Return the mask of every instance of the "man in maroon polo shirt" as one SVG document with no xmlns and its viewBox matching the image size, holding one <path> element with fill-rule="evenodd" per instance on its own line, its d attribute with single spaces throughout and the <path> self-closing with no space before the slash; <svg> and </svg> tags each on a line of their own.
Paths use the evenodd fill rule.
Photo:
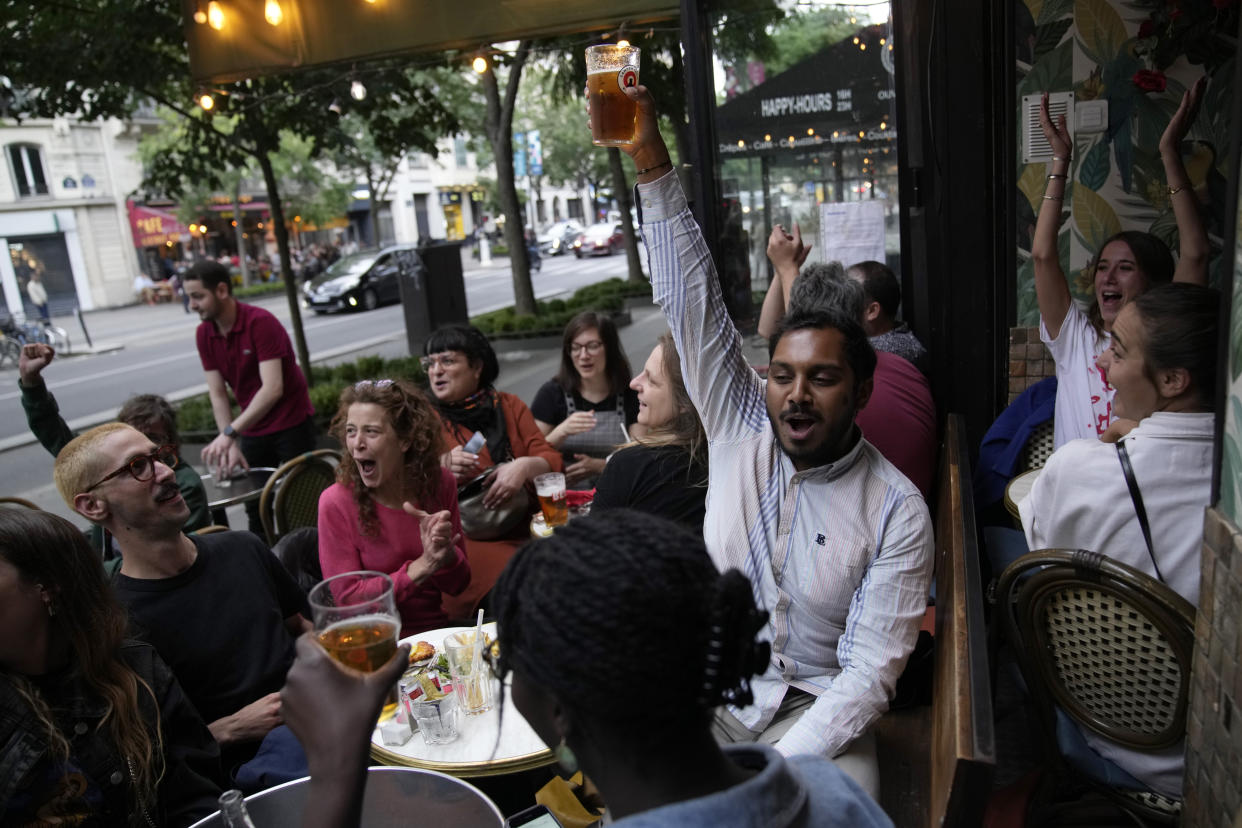
<svg viewBox="0 0 1242 828">
<path fill-rule="evenodd" d="M 313 410 L 304 376 L 298 366 L 288 334 L 276 317 L 267 310 L 235 300 L 228 268 L 207 259 L 189 268 L 182 281 L 192 309 L 203 319 L 196 332 L 197 347 L 204 370 L 213 412 L 220 433 L 202 452 L 203 461 L 216 476 L 237 466 L 275 466 L 314 448 Z M 248 507 L 252 531 L 262 532 L 256 508 Z M 231 389 L 242 411 L 234 418 L 226 390 Z"/>
</svg>

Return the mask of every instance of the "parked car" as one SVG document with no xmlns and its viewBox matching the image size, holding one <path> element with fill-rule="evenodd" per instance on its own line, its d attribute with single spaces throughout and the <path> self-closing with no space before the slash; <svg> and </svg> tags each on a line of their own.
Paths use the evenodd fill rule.
<svg viewBox="0 0 1242 828">
<path fill-rule="evenodd" d="M 381 250 L 363 251 L 343 257 L 302 286 L 304 306 L 320 314 L 343 310 L 370 310 L 382 304 L 400 301 L 399 276 L 425 269 L 414 245 L 392 245 Z"/>
<path fill-rule="evenodd" d="M 547 256 L 561 255 L 569 251 L 577 237 L 583 232 L 584 228 L 578 221 L 566 220 L 552 224 L 542 233 L 538 237 L 539 250 L 542 255 Z"/>
<path fill-rule="evenodd" d="M 622 248 L 624 244 L 624 235 L 621 223 L 598 223 L 590 226 L 574 241 L 574 253 L 579 258 L 588 255 L 611 255 L 616 251 Z"/>
</svg>

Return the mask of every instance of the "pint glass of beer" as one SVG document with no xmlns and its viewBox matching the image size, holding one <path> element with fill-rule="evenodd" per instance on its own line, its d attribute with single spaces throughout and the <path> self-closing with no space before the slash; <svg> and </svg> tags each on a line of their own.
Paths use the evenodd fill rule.
<svg viewBox="0 0 1242 828">
<path fill-rule="evenodd" d="M 324 580 L 313 588 L 309 596 L 315 631 L 320 644 L 337 660 L 348 667 L 365 672 L 373 672 L 387 662 L 396 651 L 400 619 L 395 607 L 392 581 L 386 574 L 373 571 L 357 571 L 343 574 Z"/>
<path fill-rule="evenodd" d="M 590 102 L 593 145 L 607 147 L 624 145 L 633 142 L 636 126 L 636 104 L 621 90 L 638 85 L 640 49 L 626 44 L 602 44 L 588 47 L 586 51 L 586 64 L 588 79 L 588 93 Z"/>
<path fill-rule="evenodd" d="M 548 527 L 553 528 L 564 525 L 568 520 L 568 512 L 565 477 L 563 473 L 552 472 L 536 476 L 533 480 L 545 522 Z"/>
</svg>

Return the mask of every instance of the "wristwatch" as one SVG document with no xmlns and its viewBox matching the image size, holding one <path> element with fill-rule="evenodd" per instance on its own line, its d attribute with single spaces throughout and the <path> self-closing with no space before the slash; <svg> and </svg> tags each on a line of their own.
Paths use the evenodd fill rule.
<svg viewBox="0 0 1242 828">
<path fill-rule="evenodd" d="M 237 436 L 237 432 L 234 428 L 232 424 L 228 424 L 223 430 L 222 434 L 227 437 L 234 438 Z"/>
</svg>

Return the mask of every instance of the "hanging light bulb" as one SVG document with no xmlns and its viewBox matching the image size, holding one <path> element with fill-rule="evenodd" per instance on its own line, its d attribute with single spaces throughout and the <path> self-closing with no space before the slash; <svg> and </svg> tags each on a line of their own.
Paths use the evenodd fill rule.
<svg viewBox="0 0 1242 828">
<path fill-rule="evenodd" d="M 475 72 L 479 74 L 483 74 L 487 71 L 488 67 L 487 59 L 484 56 L 480 55 L 474 58 L 472 62 L 472 67 Z"/>
<path fill-rule="evenodd" d="M 224 13 L 222 8 L 217 0 L 212 0 L 208 3 L 207 14 L 207 19 L 209 24 L 213 29 L 220 30 L 223 28 L 225 21 Z"/>
<path fill-rule="evenodd" d="M 207 22 L 207 15 L 200 5 L 196 3 L 193 15 L 193 19 L 195 23 L 201 25 Z"/>
<path fill-rule="evenodd" d="M 207 93 L 204 93 L 199 97 L 198 102 L 201 108 L 206 111 L 211 111 L 214 107 L 214 99 L 212 95 Z"/>
<path fill-rule="evenodd" d="M 358 101 L 361 101 L 365 99 L 367 91 L 364 85 L 359 80 L 352 80 L 350 87 L 350 94 L 352 98 Z"/>
<path fill-rule="evenodd" d="M 619 39 L 616 45 L 621 48 L 626 48 L 630 46 L 630 42 L 626 39 Z"/>
<path fill-rule="evenodd" d="M 271 26 L 277 26 L 283 21 L 283 11 L 278 0 L 266 0 L 264 10 L 265 19 Z"/>
</svg>

